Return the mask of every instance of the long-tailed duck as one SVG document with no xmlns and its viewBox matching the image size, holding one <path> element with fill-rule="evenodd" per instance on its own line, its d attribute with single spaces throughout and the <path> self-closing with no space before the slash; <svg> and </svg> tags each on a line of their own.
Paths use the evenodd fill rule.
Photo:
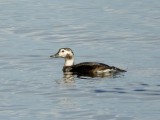
<svg viewBox="0 0 160 120">
<path fill-rule="evenodd" d="M 73 51 L 69 48 L 62 48 L 54 55 L 49 56 L 52 57 L 58 58 L 60 57 L 65 59 L 65 62 L 63 68 L 63 72 L 72 72 L 73 74 L 80 75 L 94 75 L 107 73 L 110 74 L 108 73 L 113 73 L 126 72 L 126 70 L 120 69 L 116 67 L 107 65 L 102 63 L 92 62 L 85 62 L 77 64 L 74 64 L 74 55 Z"/>
</svg>

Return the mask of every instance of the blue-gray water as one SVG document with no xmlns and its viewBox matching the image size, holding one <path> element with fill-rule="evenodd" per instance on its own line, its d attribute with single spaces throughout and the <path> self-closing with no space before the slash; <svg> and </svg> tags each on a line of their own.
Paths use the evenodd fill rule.
<svg viewBox="0 0 160 120">
<path fill-rule="evenodd" d="M 0 120 L 89 120 L 160 120 L 160 0 L 69 0 L 0 0 Z M 127 73 L 116 77 L 94 78 L 81 79 L 75 77 L 73 81 L 65 81 L 63 77 L 62 68 L 64 59 L 49 59 L 50 55 L 57 52 L 60 47 L 69 47 L 73 49 L 76 57 L 76 63 L 84 61 L 94 61 L 101 62 L 121 68 L 127 69 Z"/>
</svg>

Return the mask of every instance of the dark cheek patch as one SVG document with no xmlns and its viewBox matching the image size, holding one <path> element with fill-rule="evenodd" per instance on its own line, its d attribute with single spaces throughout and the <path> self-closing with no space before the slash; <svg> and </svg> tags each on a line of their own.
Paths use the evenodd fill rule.
<svg viewBox="0 0 160 120">
<path fill-rule="evenodd" d="M 73 57 L 71 55 L 67 54 L 66 57 L 66 59 L 72 59 Z"/>
</svg>

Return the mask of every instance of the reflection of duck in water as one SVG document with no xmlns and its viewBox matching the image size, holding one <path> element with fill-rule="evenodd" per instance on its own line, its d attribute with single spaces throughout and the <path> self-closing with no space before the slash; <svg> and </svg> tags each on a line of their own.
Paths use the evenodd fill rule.
<svg viewBox="0 0 160 120">
<path fill-rule="evenodd" d="M 55 55 L 51 55 L 50 57 L 54 57 L 56 58 L 60 57 L 65 59 L 65 63 L 63 68 L 63 72 L 72 72 L 72 73 L 77 75 L 80 76 L 89 76 L 93 77 L 98 76 L 103 76 L 111 74 L 113 74 L 121 72 L 126 72 L 126 70 L 124 70 L 117 68 L 116 67 L 107 65 L 102 63 L 92 62 L 85 62 L 77 64 L 74 64 L 74 55 L 73 51 L 69 48 L 61 48 Z"/>
</svg>

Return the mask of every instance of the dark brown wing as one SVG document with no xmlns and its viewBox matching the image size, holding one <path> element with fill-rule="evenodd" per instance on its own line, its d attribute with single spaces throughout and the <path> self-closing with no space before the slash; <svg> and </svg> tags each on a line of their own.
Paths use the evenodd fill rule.
<svg viewBox="0 0 160 120">
<path fill-rule="evenodd" d="M 107 65 L 102 63 L 90 62 L 82 62 L 84 63 L 77 64 L 72 67 L 72 71 L 74 72 L 81 73 L 96 73 L 94 72 L 107 69 L 111 69 L 113 68 Z"/>
</svg>

